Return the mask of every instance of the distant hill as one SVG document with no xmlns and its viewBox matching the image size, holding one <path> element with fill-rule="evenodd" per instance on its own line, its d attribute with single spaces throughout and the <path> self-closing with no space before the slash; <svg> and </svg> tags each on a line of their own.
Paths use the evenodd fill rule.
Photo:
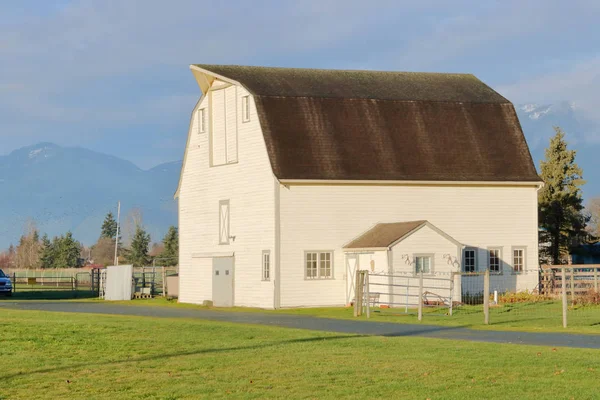
<svg viewBox="0 0 600 400">
<path fill-rule="evenodd" d="M 576 162 L 583 168 L 584 177 L 587 181 L 583 188 L 584 197 L 588 199 L 600 195 L 600 148 L 600 124 L 586 118 L 574 103 L 566 102 L 561 102 L 554 104 L 523 104 L 517 106 L 517 112 L 539 174 L 540 172 L 540 162 L 544 157 L 544 150 L 548 146 L 550 137 L 554 135 L 553 126 L 560 126 L 567 134 L 566 138 L 571 149 L 577 150 Z"/>
<path fill-rule="evenodd" d="M 86 244 L 92 244 L 97 240 L 103 218 L 108 211 L 116 212 L 117 200 L 122 202 L 122 223 L 131 208 L 138 208 L 142 211 L 144 224 L 154 241 L 160 241 L 170 225 L 177 225 L 177 205 L 173 197 L 179 177 L 181 162 L 173 162 L 159 165 L 146 171 L 123 159 L 82 148 L 63 147 L 50 143 L 42 143 L 19 149 L 6 156 L 0 156 L 0 249 L 6 248 L 11 242 L 16 244 L 28 219 L 33 219 L 41 232 L 53 236 L 72 230 L 75 238 Z"/>
</svg>

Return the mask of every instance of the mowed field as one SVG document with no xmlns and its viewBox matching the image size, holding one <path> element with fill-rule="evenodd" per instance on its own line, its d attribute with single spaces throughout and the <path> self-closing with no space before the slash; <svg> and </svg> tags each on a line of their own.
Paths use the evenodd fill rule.
<svg viewBox="0 0 600 400">
<path fill-rule="evenodd" d="M 261 326 L 220 323 L 199 320 L 0 310 L 1 399 L 165 399 L 270 398 L 333 399 L 358 398 L 463 399 L 552 399 L 597 399 L 600 374 L 600 350 L 593 350 L 490 344 L 408 337 L 366 337 Z"/>
</svg>

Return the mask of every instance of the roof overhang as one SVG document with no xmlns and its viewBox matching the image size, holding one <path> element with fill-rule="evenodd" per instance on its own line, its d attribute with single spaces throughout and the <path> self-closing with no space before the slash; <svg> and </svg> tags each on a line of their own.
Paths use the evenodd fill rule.
<svg viewBox="0 0 600 400">
<path fill-rule="evenodd" d="M 541 188 L 545 184 L 541 181 L 442 181 L 420 180 L 329 180 L 307 179 L 279 179 L 282 185 L 360 185 L 396 186 L 497 186 L 516 187 L 514 186 Z"/>
</svg>

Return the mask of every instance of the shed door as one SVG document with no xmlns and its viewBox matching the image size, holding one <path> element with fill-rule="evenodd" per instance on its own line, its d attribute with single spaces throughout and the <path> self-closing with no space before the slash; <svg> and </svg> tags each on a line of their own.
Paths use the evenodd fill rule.
<svg viewBox="0 0 600 400">
<path fill-rule="evenodd" d="M 234 282 L 233 278 L 234 274 L 234 257 L 215 257 L 213 260 L 212 294 L 213 300 L 213 305 L 217 307 L 232 307 L 234 304 Z"/>
</svg>

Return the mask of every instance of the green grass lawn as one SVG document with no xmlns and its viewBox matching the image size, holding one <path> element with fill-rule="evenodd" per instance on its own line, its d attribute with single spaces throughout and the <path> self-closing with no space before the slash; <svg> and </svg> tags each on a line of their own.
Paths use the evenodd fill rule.
<svg viewBox="0 0 600 400">
<path fill-rule="evenodd" d="M 0 310 L 1 363 L 0 374 L 2 399 L 155 399 L 281 398 L 292 399 L 398 398 L 421 399 L 537 399 L 558 398 L 592 399 L 598 396 L 597 382 L 600 377 L 600 350 L 591 350 L 493 344 L 406 337 L 367 337 L 249 325 L 227 324 L 200 320 L 52 313 L 30 311 Z"/>
<path fill-rule="evenodd" d="M 439 310 L 426 310 L 421 323 L 448 326 L 460 326 L 478 329 L 511 330 L 542 332 L 559 332 L 600 334 L 600 306 L 569 309 L 567 330 L 562 327 L 562 307 L 560 302 L 542 302 L 538 303 L 519 303 L 490 308 L 490 325 L 484 325 L 482 306 L 467 306 L 455 309 L 452 316 L 444 315 L 439 315 Z M 353 317 L 353 309 L 340 307 L 324 308 L 303 308 L 274 310 L 264 310 L 253 308 L 238 307 L 228 308 L 212 308 L 196 305 L 179 303 L 175 300 L 167 300 L 163 298 L 118 302 L 116 303 L 134 306 L 160 306 L 199 309 L 208 309 L 225 311 L 278 313 L 313 316 L 326 318 L 355 319 L 366 320 L 366 315 L 358 318 Z M 419 323 L 415 312 L 411 314 L 403 314 L 404 309 L 399 310 L 372 308 L 370 321 L 381 322 L 406 323 Z"/>
</svg>

